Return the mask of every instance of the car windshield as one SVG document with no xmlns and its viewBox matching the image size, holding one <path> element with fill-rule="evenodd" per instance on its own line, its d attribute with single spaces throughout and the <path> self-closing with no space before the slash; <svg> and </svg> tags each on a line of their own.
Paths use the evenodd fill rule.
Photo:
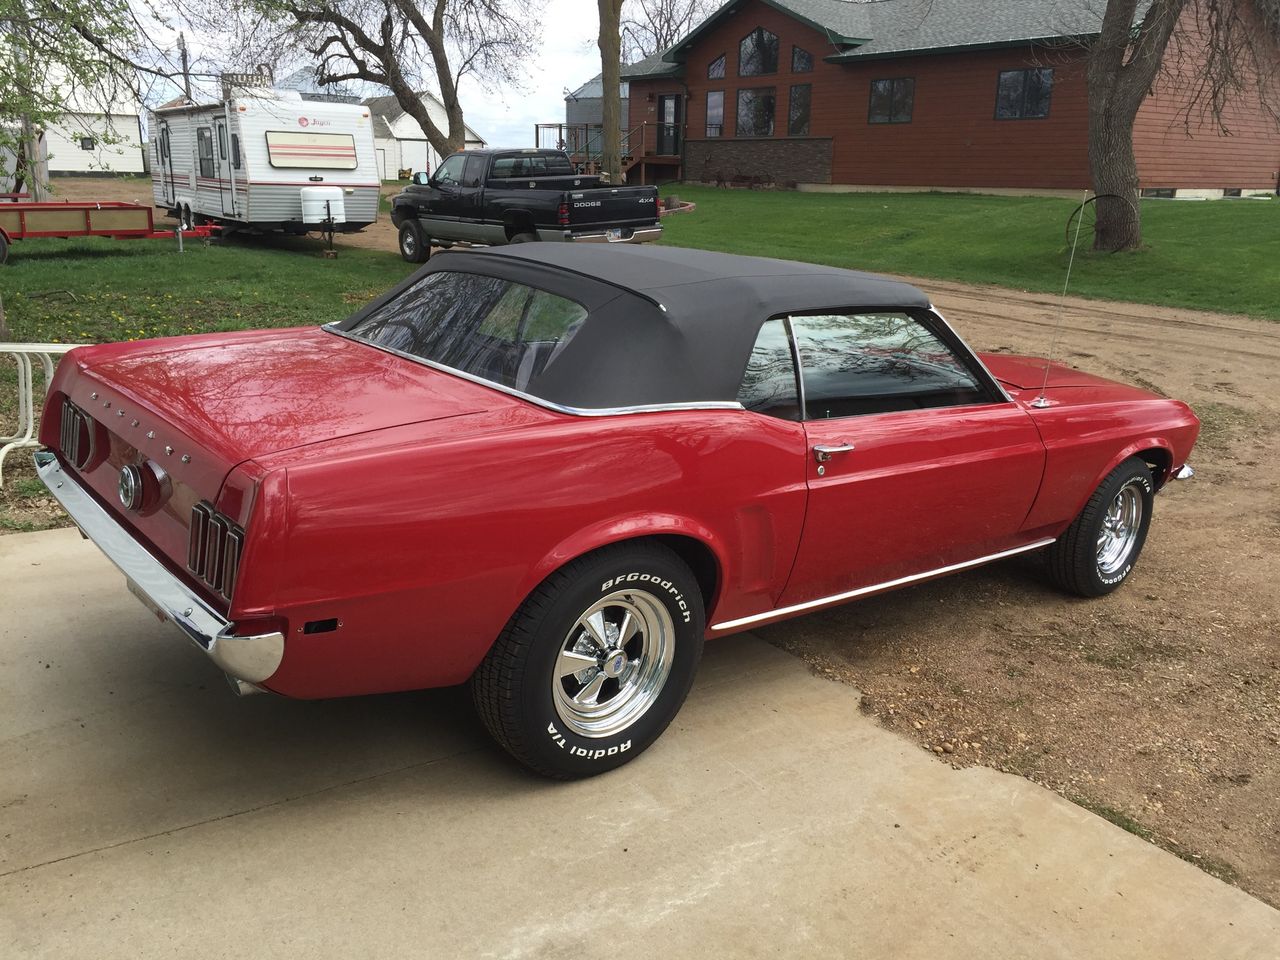
<svg viewBox="0 0 1280 960">
<path fill-rule="evenodd" d="M 588 314 L 585 308 L 572 300 L 510 280 L 472 273 L 441 271 L 430 274 L 347 329 L 345 334 L 373 345 L 442 365 L 505 387 L 538 396 L 536 379 L 555 361 Z"/>
</svg>

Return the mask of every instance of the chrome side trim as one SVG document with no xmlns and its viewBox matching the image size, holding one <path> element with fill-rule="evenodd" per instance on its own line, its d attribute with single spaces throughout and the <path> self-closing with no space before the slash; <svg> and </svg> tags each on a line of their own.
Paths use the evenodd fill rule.
<svg viewBox="0 0 1280 960">
<path fill-rule="evenodd" d="M 853 599 L 861 596 L 886 590 L 942 575 L 978 566 L 1012 556 L 1046 547 L 1054 542 L 1056 538 L 1046 538 L 1032 543 L 989 555 L 838 594 L 713 625 L 710 629 L 714 631 L 730 629 L 780 618 Z"/>
<path fill-rule="evenodd" d="M 34 456 L 38 475 L 83 533 L 125 574 L 131 589 L 153 612 L 172 622 L 216 664 L 234 679 L 257 684 L 270 678 L 278 669 L 284 654 L 284 637 L 280 632 L 251 636 L 233 636 L 234 624 L 225 618 L 153 556 L 88 493 L 77 480 L 65 473 L 53 452 L 39 451 Z"/>
<path fill-rule="evenodd" d="M 403 351 L 366 341 L 337 328 L 334 324 L 325 324 L 321 329 L 367 347 L 379 350 L 498 391 L 556 412 L 583 417 L 596 417 L 643 413 L 695 410 L 745 410 L 739 401 L 694 401 L 601 408 L 583 408 L 561 405 L 451 367 Z"/>
</svg>

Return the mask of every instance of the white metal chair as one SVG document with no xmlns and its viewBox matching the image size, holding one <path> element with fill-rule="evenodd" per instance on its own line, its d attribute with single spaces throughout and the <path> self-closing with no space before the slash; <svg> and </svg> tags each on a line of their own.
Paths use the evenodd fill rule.
<svg viewBox="0 0 1280 960">
<path fill-rule="evenodd" d="M 36 415 L 37 409 L 34 393 L 34 362 L 41 365 L 46 393 L 52 380 L 54 369 L 54 357 L 59 357 L 74 348 L 76 344 L 30 343 L 0 343 L 0 354 L 11 354 L 17 362 L 18 374 L 18 418 L 17 433 L 0 437 L 0 443 L 4 444 L 0 449 L 0 488 L 3 488 L 3 462 L 8 453 L 16 449 L 39 446 L 39 441 L 35 439 L 38 427 Z"/>
</svg>

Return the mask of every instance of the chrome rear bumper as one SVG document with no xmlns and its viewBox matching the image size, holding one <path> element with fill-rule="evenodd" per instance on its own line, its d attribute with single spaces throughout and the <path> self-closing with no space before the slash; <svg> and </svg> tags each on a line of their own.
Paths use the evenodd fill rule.
<svg viewBox="0 0 1280 960">
<path fill-rule="evenodd" d="M 546 229 L 538 230 L 539 240 L 555 242 L 593 243 L 639 243 L 655 241 L 661 238 L 663 228 L 659 223 L 648 227 L 622 228 L 618 237 L 611 237 L 609 231 L 600 231 L 577 233 L 568 230 Z"/>
<path fill-rule="evenodd" d="M 131 591 L 158 617 L 172 622 L 216 664 L 228 674 L 238 692 L 251 692 L 245 688 L 266 681 L 278 669 L 284 654 L 284 636 L 279 632 L 250 636 L 232 636 L 234 624 L 222 616 L 132 537 L 73 477 L 63 471 L 55 455 L 47 450 L 35 453 L 35 463 L 40 478 L 82 531 L 126 576 Z"/>
</svg>

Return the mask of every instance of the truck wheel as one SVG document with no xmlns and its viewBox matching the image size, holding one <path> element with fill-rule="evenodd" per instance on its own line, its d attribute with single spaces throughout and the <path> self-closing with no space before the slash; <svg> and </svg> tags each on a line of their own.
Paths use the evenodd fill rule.
<svg viewBox="0 0 1280 960">
<path fill-rule="evenodd" d="M 686 565 L 666 547 L 650 542 L 608 547 L 567 564 L 540 584 L 513 616 L 472 678 L 472 693 L 479 714 L 491 734 L 514 758 L 540 774 L 561 779 L 576 779 L 605 772 L 631 760 L 656 740 L 682 706 L 694 677 L 703 647 L 704 615 L 700 586 Z"/>
<path fill-rule="evenodd" d="M 509 242 L 513 244 L 519 243 L 538 242 L 539 240 L 537 233 L 527 232 L 519 233 L 512 236 Z"/>
<path fill-rule="evenodd" d="M 1086 597 L 1097 597 L 1112 592 L 1128 577 L 1142 550 L 1151 521 L 1154 489 L 1149 468 L 1140 458 L 1129 458 L 1123 462 L 1101 483 L 1077 518 L 1060 538 L 1046 550 L 1050 577 L 1061 589 Z"/>
<path fill-rule="evenodd" d="M 414 263 L 425 263 L 430 257 L 430 242 L 418 221 L 414 220 L 407 220 L 399 227 L 399 247 L 402 258 L 407 262 Z"/>
<path fill-rule="evenodd" d="M 0 234 L 0 265 L 4 264 L 7 260 L 9 249 L 9 242 L 3 234 Z"/>
</svg>

